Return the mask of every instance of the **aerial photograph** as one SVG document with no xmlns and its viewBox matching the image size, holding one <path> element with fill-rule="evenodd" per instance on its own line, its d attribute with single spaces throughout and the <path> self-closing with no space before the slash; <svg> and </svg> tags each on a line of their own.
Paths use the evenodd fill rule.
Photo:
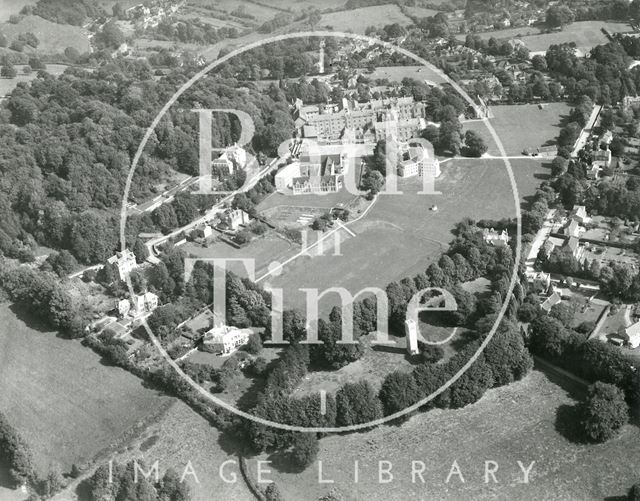
<svg viewBox="0 0 640 501">
<path fill-rule="evenodd" d="M 640 0 L 0 0 L 0 501 L 640 501 Z"/>
</svg>

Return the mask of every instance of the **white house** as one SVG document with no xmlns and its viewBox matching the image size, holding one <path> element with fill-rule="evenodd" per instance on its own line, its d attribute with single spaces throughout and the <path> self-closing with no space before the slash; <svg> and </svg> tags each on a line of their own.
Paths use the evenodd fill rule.
<svg viewBox="0 0 640 501">
<path fill-rule="evenodd" d="M 158 297 L 156 294 L 149 292 L 144 293 L 133 297 L 129 299 L 123 299 L 119 301 L 117 305 L 119 316 L 124 317 L 131 313 L 134 318 L 145 314 L 150 313 L 158 307 Z"/>
<path fill-rule="evenodd" d="M 485 242 L 495 246 L 500 246 L 507 245 L 509 240 L 508 232 L 505 230 L 499 233 L 495 229 L 491 228 L 492 229 L 485 228 L 483 231 L 483 239 Z"/>
<path fill-rule="evenodd" d="M 441 173 L 439 160 L 435 156 L 433 148 L 429 143 L 426 148 L 421 146 L 417 147 L 409 147 L 405 153 L 408 158 L 400 162 L 398 166 L 398 176 L 404 178 L 412 177 L 416 176 L 423 177 L 427 175 L 433 178 L 438 177 Z"/>
<path fill-rule="evenodd" d="M 219 217 L 221 223 L 227 226 L 227 228 L 233 231 L 238 230 L 240 226 L 244 225 L 250 222 L 251 218 L 246 212 L 240 209 L 235 209 L 229 208 L 222 213 Z"/>
<path fill-rule="evenodd" d="M 225 150 L 218 158 L 212 161 L 212 166 L 216 168 L 227 169 L 231 175 L 238 168 L 244 168 L 247 162 L 246 155 L 246 151 L 241 147 L 236 144 L 235 145 L 227 148 Z"/>
<path fill-rule="evenodd" d="M 252 333 L 251 329 L 240 329 L 233 327 L 222 325 L 214 327 L 205 333 L 203 340 L 203 350 L 206 351 L 223 355 L 229 355 L 248 342 L 249 338 Z"/>
<path fill-rule="evenodd" d="M 586 211 L 586 207 L 581 205 L 574 205 L 569 218 L 576 220 L 580 224 L 584 224 L 590 221 L 590 217 L 588 215 Z"/>
<path fill-rule="evenodd" d="M 135 256 L 129 249 L 125 249 L 121 252 L 117 252 L 115 256 L 110 257 L 107 261 L 107 263 L 112 265 L 116 265 L 119 275 L 120 280 L 125 281 L 131 272 L 138 267 Z"/>
<path fill-rule="evenodd" d="M 634 349 L 640 347 L 640 321 L 630 326 L 625 329 L 625 334 L 626 338 L 625 340 L 630 347 Z"/>
</svg>

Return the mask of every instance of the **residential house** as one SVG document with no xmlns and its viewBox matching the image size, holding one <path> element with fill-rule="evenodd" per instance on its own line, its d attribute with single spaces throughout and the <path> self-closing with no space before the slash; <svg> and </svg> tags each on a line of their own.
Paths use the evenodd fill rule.
<svg viewBox="0 0 640 501">
<path fill-rule="evenodd" d="M 573 256 L 578 262 L 582 262 L 584 258 L 584 251 L 585 251 L 584 247 L 579 245 L 579 239 L 576 237 L 569 237 L 565 242 L 564 247 L 568 248 Z"/>
<path fill-rule="evenodd" d="M 251 219 L 249 215 L 244 211 L 240 209 L 236 209 L 228 208 L 219 216 L 220 223 L 225 226 L 230 230 L 237 231 L 241 226 L 249 223 Z"/>
<path fill-rule="evenodd" d="M 130 314 L 135 318 L 136 317 L 144 315 L 153 311 L 158 307 L 158 297 L 156 294 L 149 292 L 145 292 L 145 293 L 131 297 L 130 299 L 123 299 L 118 302 L 117 307 L 120 317 L 123 318 Z"/>
<path fill-rule="evenodd" d="M 575 219 L 571 219 L 569 224 L 564 228 L 564 233 L 566 236 L 573 237 L 579 237 L 580 233 L 580 228 L 579 223 Z"/>
<path fill-rule="evenodd" d="M 250 329 L 240 329 L 233 327 L 222 325 L 218 325 L 206 332 L 203 338 L 202 350 L 209 352 L 224 355 L 229 355 L 248 342 L 252 332 Z"/>
<path fill-rule="evenodd" d="M 598 150 L 593 153 L 592 158 L 592 165 L 602 168 L 607 168 L 611 165 L 612 155 L 611 151 L 607 149 L 608 150 Z"/>
<path fill-rule="evenodd" d="M 225 149 L 223 153 L 216 159 L 212 161 L 212 166 L 215 168 L 220 169 L 224 172 L 227 171 L 232 175 L 236 169 L 241 169 L 245 167 L 247 162 L 246 151 L 241 147 L 236 144 L 236 145 Z"/>
<path fill-rule="evenodd" d="M 600 146 L 605 148 L 608 149 L 613 139 L 613 132 L 609 130 L 607 130 L 600 138 L 599 142 Z"/>
<path fill-rule="evenodd" d="M 581 205 L 574 205 L 569 217 L 575 220 L 580 224 L 584 225 L 590 221 L 590 217 L 588 215 L 586 211 L 586 207 Z"/>
<path fill-rule="evenodd" d="M 591 180 L 595 180 L 599 179 L 601 169 L 602 168 L 597 165 L 593 165 L 589 167 L 588 167 L 586 172 L 587 176 L 587 179 Z"/>
<path fill-rule="evenodd" d="M 552 307 L 561 302 L 561 295 L 556 291 L 555 290 L 551 296 L 550 296 L 542 303 L 541 308 L 547 313 L 551 312 Z"/>
<path fill-rule="evenodd" d="M 529 278 L 530 283 L 533 290 L 543 293 L 546 293 L 549 289 L 551 285 L 551 278 L 550 274 L 545 272 L 540 271 L 531 275 Z"/>
<path fill-rule="evenodd" d="M 118 252 L 107 260 L 107 263 L 111 265 L 115 265 L 117 268 L 120 280 L 125 281 L 131 272 L 138 267 L 135 256 L 132 251 L 125 249 L 121 252 Z"/>
<path fill-rule="evenodd" d="M 626 328 L 624 334 L 625 341 L 631 348 L 635 349 L 640 347 L 640 322 L 638 322 Z"/>
<path fill-rule="evenodd" d="M 640 96 L 627 96 L 623 98 L 623 107 L 625 111 L 630 111 L 632 107 L 639 106 L 640 106 Z"/>
<path fill-rule="evenodd" d="M 483 234 L 483 238 L 484 242 L 489 243 L 495 246 L 502 246 L 507 245 L 510 239 L 506 230 L 502 230 L 500 233 L 492 228 L 490 229 L 484 227 Z"/>
</svg>

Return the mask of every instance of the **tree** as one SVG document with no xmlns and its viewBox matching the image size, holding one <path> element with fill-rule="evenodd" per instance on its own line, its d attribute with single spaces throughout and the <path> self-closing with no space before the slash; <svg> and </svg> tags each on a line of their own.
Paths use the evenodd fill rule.
<svg viewBox="0 0 640 501">
<path fill-rule="evenodd" d="M 629 418 L 629 409 L 624 397 L 624 393 L 617 387 L 611 384 L 596 382 L 588 388 L 587 396 L 579 406 L 579 412 L 580 418 L 579 425 L 587 438 L 597 442 L 604 442 L 614 437 L 623 425 L 627 423 Z"/>
<path fill-rule="evenodd" d="M 382 174 L 377 170 L 369 170 L 363 178 L 362 185 L 362 189 L 368 191 L 369 195 L 371 198 L 380 192 L 386 182 Z"/>
<path fill-rule="evenodd" d="M 249 338 L 247 343 L 244 348 L 248 353 L 255 355 L 259 354 L 262 350 L 263 346 L 262 341 L 259 334 L 253 333 Z"/>
<path fill-rule="evenodd" d="M 415 380 L 412 375 L 399 371 L 394 371 L 386 376 L 383 382 L 379 393 L 379 397 L 382 403 L 385 415 L 390 415 L 403 410 L 417 402 L 420 398 L 420 392 Z"/>
<path fill-rule="evenodd" d="M 10 61 L 6 60 L 1 69 L 0 70 L 0 76 L 4 77 L 5 78 L 15 78 L 17 75 L 17 71 L 13 65 Z"/>
<path fill-rule="evenodd" d="M 488 148 L 483 139 L 479 134 L 472 130 L 468 130 L 465 134 L 465 155 L 473 157 L 480 157 L 487 152 Z"/>
<path fill-rule="evenodd" d="M 60 252 L 53 252 L 46 258 L 45 264 L 50 267 L 52 271 L 62 278 L 68 275 L 74 270 L 77 265 L 77 261 L 69 251 L 65 250 L 61 250 Z"/>
<path fill-rule="evenodd" d="M 382 417 L 382 405 L 370 383 L 364 380 L 354 383 L 347 383 L 336 393 L 336 424 L 339 426 L 349 426 L 373 421 Z"/>
<path fill-rule="evenodd" d="M 558 156 L 551 162 L 551 166 L 552 176 L 557 177 L 563 175 L 567 170 L 568 163 L 569 163 L 567 159 L 562 157 Z"/>
<path fill-rule="evenodd" d="M 293 464 L 300 469 L 304 469 L 311 465 L 316 459 L 319 448 L 317 436 L 313 433 L 299 433 L 294 436 L 291 454 L 290 457 Z"/>
<path fill-rule="evenodd" d="M 548 26 L 553 27 L 558 27 L 562 28 L 566 25 L 570 24 L 574 21 L 575 17 L 572 11 L 568 6 L 564 5 L 554 5 L 549 8 L 546 13 L 546 22 Z"/>
<path fill-rule="evenodd" d="M 265 501 L 284 501 L 284 499 L 278 488 L 275 483 L 270 483 L 265 490 Z"/>
<path fill-rule="evenodd" d="M 640 501 L 640 483 L 635 483 L 630 489 L 627 496 L 628 501 Z"/>
<path fill-rule="evenodd" d="M 169 468 L 165 473 L 157 489 L 158 497 L 158 501 L 188 501 L 191 499 L 190 494 L 190 489 L 188 483 L 184 481 L 181 481 L 180 475 L 173 469 Z"/>
</svg>

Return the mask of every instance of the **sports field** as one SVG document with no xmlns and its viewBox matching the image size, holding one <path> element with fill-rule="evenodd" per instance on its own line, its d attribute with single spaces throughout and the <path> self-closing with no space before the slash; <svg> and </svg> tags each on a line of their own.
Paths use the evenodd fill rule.
<svg viewBox="0 0 640 501">
<path fill-rule="evenodd" d="M 581 445 L 570 442 L 557 429 L 568 409 L 575 404 L 573 389 L 558 385 L 558 378 L 535 370 L 522 381 L 489 392 L 477 403 L 459 410 L 435 410 L 415 416 L 400 426 L 381 426 L 365 434 L 334 435 L 321 439 L 318 460 L 322 462 L 322 479 L 334 480 L 334 484 L 319 484 L 318 479 L 318 463 L 314 464 L 301 474 L 286 473 L 273 468 L 272 477 L 283 493 L 285 499 L 312 501 L 336 487 L 347 499 L 364 499 L 372 501 L 405 500 L 499 500 L 530 501 L 555 500 L 560 501 L 618 499 L 638 478 L 637 464 L 640 459 L 640 429 L 630 425 L 625 427 L 620 436 L 603 445 Z M 385 484 L 380 483 L 378 476 L 378 461 L 390 461 L 394 480 Z M 485 461 L 495 461 L 499 466 L 495 475 L 498 483 L 484 483 Z M 423 484 L 419 476 L 411 477 L 412 460 L 424 462 Z M 522 483 L 523 475 L 517 461 L 521 462 L 527 467 L 534 461 L 528 484 Z M 445 483 L 454 461 L 458 464 L 464 483 L 455 474 Z M 359 482 L 354 484 L 354 462 L 359 461 Z"/>
<path fill-rule="evenodd" d="M 442 164 L 442 174 L 435 183 L 442 195 L 417 195 L 422 188 L 417 179 L 401 182 L 402 195 L 381 195 L 371 210 L 360 220 L 349 226 L 355 237 L 342 230 L 341 256 L 335 256 L 330 252 L 320 256 L 300 258 L 286 266 L 282 276 L 269 280 L 274 286 L 283 287 L 285 292 L 285 306 L 303 308 L 305 304 L 305 296 L 299 292 L 299 288 L 317 288 L 321 291 L 331 287 L 343 286 L 354 293 L 366 287 L 385 287 L 389 282 L 417 274 L 438 258 L 453 238 L 451 231 L 456 223 L 468 216 L 475 219 L 490 218 L 500 219 L 515 216 L 515 203 L 504 165 L 501 160 L 467 159 L 455 159 Z M 519 159 L 511 161 L 521 201 L 525 196 L 533 194 L 548 170 L 540 160 Z M 337 295 L 328 295 L 321 303 L 321 311 L 328 311 L 336 303 Z M 435 203 L 437 211 L 430 210 Z"/>
<path fill-rule="evenodd" d="M 25 324 L 6 304 L 0 307 L 0 408 L 32 448 L 38 468 L 45 472 L 51 465 L 58 465 L 67 472 L 73 463 L 82 464 L 108 448 L 119 445 L 120 440 L 134 434 L 136 428 L 143 426 L 146 420 L 162 413 L 174 400 L 144 387 L 141 380 L 122 369 L 102 365 L 99 356 L 78 342 L 59 338 L 55 333 Z"/>
<path fill-rule="evenodd" d="M 561 127 L 560 123 L 562 118 L 568 116 L 571 107 L 565 103 L 547 103 L 539 105 L 534 104 L 512 105 L 497 105 L 491 107 L 491 112 L 494 116 L 490 120 L 506 150 L 507 155 L 514 156 L 521 155 L 524 148 L 534 148 L 553 143 L 560 132 Z M 484 138 L 489 148 L 488 153 L 494 155 L 500 154 L 495 143 L 484 124 L 478 121 L 463 123 L 464 130 L 474 130 Z"/>
</svg>

